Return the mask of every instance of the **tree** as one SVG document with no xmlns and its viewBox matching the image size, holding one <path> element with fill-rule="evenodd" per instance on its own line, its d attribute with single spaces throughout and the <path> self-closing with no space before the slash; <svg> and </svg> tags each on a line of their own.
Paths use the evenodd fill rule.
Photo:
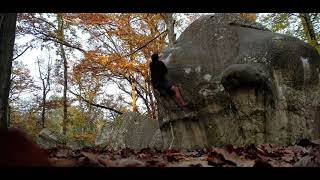
<svg viewBox="0 0 320 180">
<path fill-rule="evenodd" d="M 10 126 L 11 120 L 11 114 L 12 110 L 18 109 L 22 108 L 23 104 L 25 106 L 23 102 L 21 102 L 22 98 L 21 97 L 23 94 L 30 93 L 35 89 L 35 87 L 33 79 L 30 74 L 30 70 L 25 66 L 27 65 L 22 63 L 17 60 L 14 60 L 12 64 L 11 76 L 10 83 L 9 97 L 8 116 L 8 126 Z"/>
<path fill-rule="evenodd" d="M 15 13 L 11 13 L 7 14 L 1 13 L 0 16 L 0 72 L 1 70 L 0 77 L 0 81 L 1 85 L 0 92 L 0 129 L 7 129 L 8 127 L 8 100 L 10 85 L 10 80 L 12 63 L 13 55 L 13 51 L 15 36 L 16 24 L 17 14 Z"/>
<path fill-rule="evenodd" d="M 18 28 L 20 33 L 33 35 L 35 40 L 33 41 L 38 41 L 42 48 L 44 43 L 54 43 L 55 47 L 57 50 L 57 54 L 59 54 L 62 61 L 63 77 L 62 75 L 63 97 L 62 96 L 63 104 L 63 134 L 66 134 L 67 129 L 68 117 L 68 113 L 67 109 L 68 103 L 67 95 L 68 85 L 68 55 L 67 48 L 70 48 L 70 50 L 77 50 L 84 54 L 85 51 L 77 40 L 78 39 L 75 30 L 71 28 L 64 18 L 65 14 L 61 13 L 55 14 L 29 13 L 19 14 L 19 24 Z M 57 63 L 57 68 L 59 72 L 60 69 L 60 63 Z"/>
<path fill-rule="evenodd" d="M 64 46 L 61 42 L 59 45 L 59 49 L 61 57 L 63 61 L 63 76 L 64 80 L 63 85 L 63 113 L 63 134 L 66 135 L 68 118 L 67 109 L 67 97 L 68 79 L 68 73 L 67 75 L 68 64 L 66 55 L 65 51 Z M 64 21 L 63 17 L 61 13 L 58 13 L 57 16 L 58 25 L 57 34 L 58 39 L 63 42 L 65 41 L 64 30 Z"/>
<path fill-rule="evenodd" d="M 138 111 L 136 101 L 141 99 L 145 106 L 149 115 L 154 117 L 155 111 L 153 92 L 150 86 L 149 64 L 151 54 L 155 52 L 160 52 L 166 44 L 165 39 L 165 33 L 166 33 L 164 20 L 160 14 L 131 14 L 124 13 L 120 14 L 80 14 L 68 18 L 70 22 L 76 22 L 82 29 L 90 34 L 90 44 L 97 44 L 92 50 L 85 53 L 85 58 L 79 63 L 75 69 L 82 73 L 94 73 L 99 76 L 109 77 L 112 76 L 111 80 L 113 80 L 123 92 L 131 97 L 131 105 L 133 111 Z M 130 91 L 127 87 L 131 87 Z M 121 82 L 126 84 L 119 84 Z"/>
<path fill-rule="evenodd" d="M 314 29 L 314 24 L 312 23 L 310 13 L 299 13 L 299 17 L 301 20 L 301 21 L 303 28 L 304 32 L 308 42 L 317 49 L 318 53 L 320 53 L 320 45 Z"/>
<path fill-rule="evenodd" d="M 266 14 L 259 14 L 259 20 L 262 24 L 267 26 L 271 31 L 291 35 L 305 41 L 316 48 L 319 53 L 320 51 L 319 43 L 320 37 L 320 30 L 319 28 L 320 24 L 319 17 L 320 13 L 270 13 Z"/>
<path fill-rule="evenodd" d="M 43 60 L 41 63 L 41 61 L 38 57 L 37 61 L 39 74 L 40 81 L 41 79 L 42 91 L 42 98 L 41 105 L 42 109 L 41 114 L 41 125 L 43 129 L 45 126 L 45 115 L 46 107 L 47 103 L 46 102 L 48 93 L 50 92 L 51 88 L 50 79 L 52 67 L 50 53 L 49 55 L 46 67 L 43 67 Z"/>
<path fill-rule="evenodd" d="M 163 18 L 166 24 L 168 32 L 168 35 L 169 45 L 173 45 L 174 44 L 176 40 L 175 27 L 175 21 L 173 17 L 173 13 L 162 13 L 161 15 Z"/>
<path fill-rule="evenodd" d="M 13 61 L 12 66 L 10 82 L 9 100 L 9 104 L 13 104 L 18 102 L 22 93 L 30 91 L 32 91 L 34 84 L 33 80 L 30 74 L 30 70 L 27 67 L 27 65 L 21 62 L 16 60 L 17 61 Z"/>
</svg>

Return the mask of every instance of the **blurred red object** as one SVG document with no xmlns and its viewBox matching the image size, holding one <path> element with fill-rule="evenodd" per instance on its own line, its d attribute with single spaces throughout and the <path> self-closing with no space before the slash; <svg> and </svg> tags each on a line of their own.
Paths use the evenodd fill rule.
<svg viewBox="0 0 320 180">
<path fill-rule="evenodd" d="M 50 166 L 49 160 L 49 156 L 47 152 L 39 147 L 36 143 L 29 138 L 27 134 L 20 130 L 12 128 L 7 130 L 0 130 L 0 167 L 9 166 Z"/>
</svg>

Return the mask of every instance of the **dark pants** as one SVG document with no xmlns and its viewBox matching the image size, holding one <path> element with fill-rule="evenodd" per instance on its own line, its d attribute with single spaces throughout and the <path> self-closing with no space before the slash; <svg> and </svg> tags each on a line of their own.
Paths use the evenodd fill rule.
<svg viewBox="0 0 320 180">
<path fill-rule="evenodd" d="M 173 84 L 169 81 L 168 80 L 164 80 L 160 82 L 159 82 L 157 86 L 155 86 L 155 90 L 156 88 L 160 93 L 160 95 L 164 96 L 169 95 L 173 95 L 173 91 L 171 89 Z"/>
</svg>

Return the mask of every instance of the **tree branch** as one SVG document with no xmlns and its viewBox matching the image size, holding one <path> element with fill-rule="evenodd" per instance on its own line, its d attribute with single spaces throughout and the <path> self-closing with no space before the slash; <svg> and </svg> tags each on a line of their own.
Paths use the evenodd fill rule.
<svg viewBox="0 0 320 180">
<path fill-rule="evenodd" d="M 12 61 L 13 61 L 22 55 L 31 47 L 33 46 L 29 45 L 23 52 L 19 54 L 15 57 L 14 57 Z"/>
<path fill-rule="evenodd" d="M 83 49 L 79 47 L 77 47 L 73 45 L 72 45 L 69 43 L 56 37 L 42 32 L 36 29 L 35 30 L 36 32 L 44 36 L 45 36 L 45 38 L 41 38 L 40 36 L 40 38 L 45 41 L 52 41 L 66 46 L 71 48 L 76 49 L 82 52 L 83 53 L 87 52 Z"/>
<path fill-rule="evenodd" d="M 89 101 L 83 97 L 77 94 L 70 90 L 69 91 L 70 93 L 80 98 L 85 102 L 93 106 L 106 109 L 110 110 L 119 114 L 123 114 L 123 113 L 113 108 L 104 106 L 102 105 L 96 104 Z"/>
</svg>

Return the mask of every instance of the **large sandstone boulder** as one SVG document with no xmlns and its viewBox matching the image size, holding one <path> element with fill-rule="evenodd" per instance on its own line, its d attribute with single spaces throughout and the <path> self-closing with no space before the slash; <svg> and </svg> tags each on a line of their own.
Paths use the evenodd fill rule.
<svg viewBox="0 0 320 180">
<path fill-rule="evenodd" d="M 41 147 L 46 148 L 53 148 L 59 146 L 57 145 L 61 145 L 66 144 L 67 140 L 66 136 L 63 135 L 56 132 L 50 130 L 46 128 L 45 128 L 41 130 L 36 141 Z"/>
<path fill-rule="evenodd" d="M 149 118 L 146 116 L 136 113 L 131 112 L 129 113 L 125 113 L 120 116 L 115 122 L 106 123 L 103 127 L 96 140 L 96 145 L 112 149 L 118 149 L 127 147 L 133 149 L 140 149 L 148 147 L 153 148 L 161 149 L 163 144 L 161 134 L 158 123 L 155 119 Z"/>
<path fill-rule="evenodd" d="M 185 99 L 193 101 L 194 109 L 180 109 L 172 96 L 160 96 L 156 93 L 159 99 L 159 123 L 163 138 L 165 148 L 169 147 L 172 142 L 173 148 L 195 148 L 210 145 L 222 145 L 231 144 L 240 146 L 250 144 L 273 143 L 282 145 L 294 143 L 300 139 L 307 138 L 311 139 L 320 137 L 320 113 L 319 68 L 320 58 L 315 48 L 296 38 L 286 35 L 271 32 L 258 23 L 242 18 L 236 14 L 217 14 L 202 17 L 192 23 L 182 34 L 173 46 L 169 47 L 160 54 L 160 58 L 167 66 L 169 71 L 168 79 L 179 86 Z"/>
</svg>

